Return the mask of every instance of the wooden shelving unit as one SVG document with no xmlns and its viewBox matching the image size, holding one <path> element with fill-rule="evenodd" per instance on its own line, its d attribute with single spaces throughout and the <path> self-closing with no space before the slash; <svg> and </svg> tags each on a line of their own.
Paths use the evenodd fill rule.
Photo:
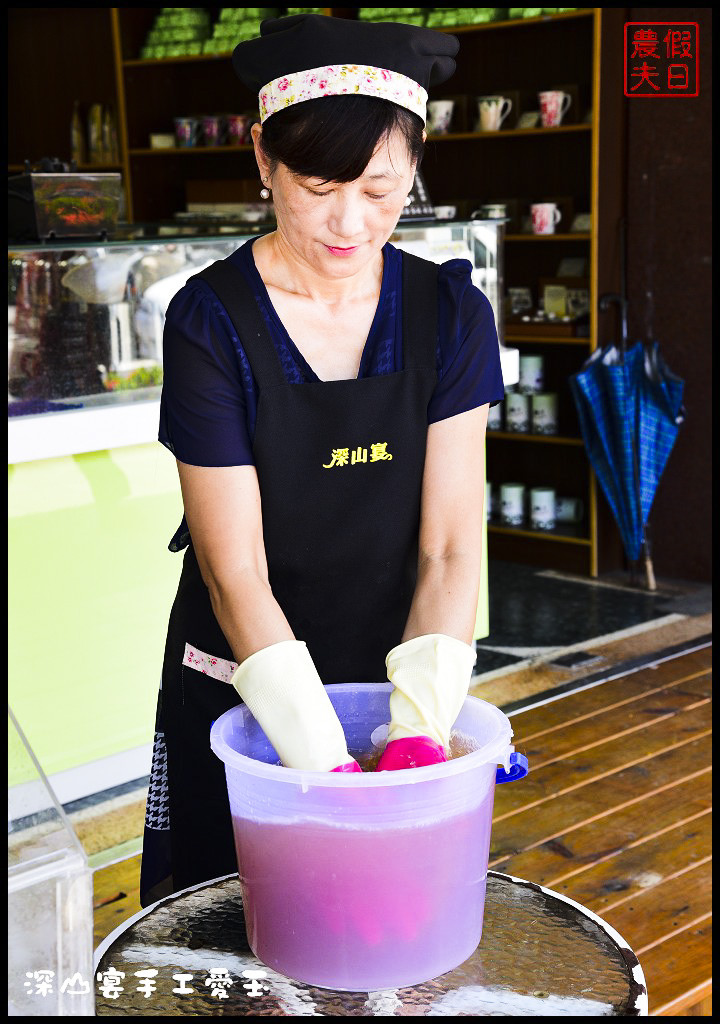
<svg viewBox="0 0 720 1024">
<path fill-rule="evenodd" d="M 540 344 L 545 345 L 550 345 L 554 344 L 563 345 L 578 345 L 585 346 L 592 345 L 592 340 L 588 337 L 560 337 L 556 338 L 525 335 L 515 335 L 505 332 L 505 343 L 514 346 L 527 344 L 534 345 Z"/>
<path fill-rule="evenodd" d="M 207 156 L 209 149 L 202 147 L 193 147 L 185 148 L 169 147 L 164 149 L 148 148 L 139 148 L 130 150 L 129 156 L 142 156 L 165 157 L 169 155 L 179 155 L 188 157 Z M 212 152 L 215 156 L 224 153 L 231 153 L 235 154 L 245 151 L 252 151 L 253 147 L 250 145 L 240 145 L 236 146 L 217 146 L 213 147 Z"/>
<path fill-rule="evenodd" d="M 576 232 L 574 233 L 557 233 L 553 235 L 510 234 L 506 234 L 505 239 L 506 242 L 529 242 L 546 244 L 571 241 L 590 241 L 592 237 L 591 232 Z"/>
<path fill-rule="evenodd" d="M 577 125 L 562 125 L 557 127 L 526 129 L 502 129 L 495 131 L 471 132 L 450 132 L 445 134 L 429 136 L 431 142 L 446 142 L 472 140 L 487 142 L 500 138 L 517 137 L 551 136 L 579 132 L 591 131 L 592 127 L 590 124 L 581 124 Z"/>
<path fill-rule="evenodd" d="M 559 128 L 503 129 L 496 132 L 459 131 L 429 138 L 422 169 L 434 204 L 480 204 L 515 197 L 527 203 L 571 196 L 576 212 L 591 212 L 592 231 L 539 236 L 509 232 L 505 238 L 505 287 L 530 286 L 537 296 L 537 280 L 554 277 L 560 258 L 577 255 L 587 258 L 591 316 L 588 338 L 515 334 L 508 323 L 504 342 L 527 352 L 545 354 L 547 389 L 559 393 L 559 435 L 553 438 L 490 431 L 487 443 L 488 478 L 495 484 L 518 479 L 530 486 L 551 485 L 560 495 L 581 498 L 587 515 L 576 531 L 532 531 L 489 525 L 490 555 L 592 575 L 623 565 L 621 544 L 585 455 L 567 381 L 596 347 L 610 340 L 620 327 L 614 312 L 598 315 L 598 296 L 619 290 L 618 219 L 623 209 L 624 135 L 621 38 L 626 8 L 590 8 L 536 18 L 448 28 L 461 40 L 455 76 L 430 94 L 432 99 L 517 91 L 526 96 L 550 88 L 577 87 L 578 106 Z M 9 171 L 21 171 L 25 160 L 51 155 L 69 160 L 72 101 L 112 103 L 117 114 L 122 166 L 88 168 L 122 170 L 128 221 L 167 221 L 186 205 L 188 189 L 205 189 L 212 198 L 228 202 L 257 198 L 258 175 L 252 146 L 157 150 L 148 147 L 151 132 L 172 132 L 174 116 L 255 112 L 258 100 L 237 81 L 227 54 L 143 60 L 137 57 L 159 8 L 41 9 L 15 8 L 10 11 L 10 80 L 28 83 L 18 93 L 10 118 Z M 355 17 L 354 9 L 324 9 L 337 16 Z M 24 74 L 28 66 L 36 70 L 29 80 Z M 39 16 L 48 22 L 37 32 Z"/>
<path fill-rule="evenodd" d="M 524 443 L 531 442 L 543 444 L 547 444 L 579 446 L 583 445 L 582 439 L 577 437 L 564 437 L 557 435 L 545 435 L 526 433 L 488 430 L 487 435 L 488 439 L 514 440 Z"/>
<path fill-rule="evenodd" d="M 490 522 L 488 528 L 489 536 L 504 536 L 528 539 L 572 544 L 587 547 L 591 544 L 590 538 L 581 535 L 579 531 L 573 534 L 569 531 L 565 532 L 560 528 L 544 531 L 503 526 Z"/>
<path fill-rule="evenodd" d="M 537 304 L 540 278 L 553 278 L 563 257 L 585 257 L 591 314 L 587 338 L 514 332 L 512 322 L 505 324 L 504 344 L 545 357 L 546 390 L 558 393 L 559 435 L 550 437 L 489 430 L 487 437 L 487 476 L 494 486 L 517 480 L 527 486 L 553 486 L 559 495 L 581 499 L 586 513 L 581 523 L 552 531 L 505 527 L 491 519 L 488 530 L 490 556 L 592 575 L 623 565 L 622 550 L 616 529 L 587 460 L 568 380 L 598 346 L 609 341 L 619 326 L 612 316 L 597 314 L 600 295 L 619 290 L 618 220 L 624 205 L 624 105 L 618 83 L 622 81 L 622 27 L 626 12 L 619 8 L 593 8 L 536 18 L 447 29 L 461 38 L 456 75 L 431 98 L 517 93 L 525 97 L 546 89 L 575 87 L 577 100 L 562 127 L 522 129 L 510 126 L 494 132 L 452 131 L 443 136 L 431 136 L 423 170 L 433 202 L 445 205 L 471 200 L 472 207 L 519 198 L 526 213 L 530 203 L 570 197 L 574 211 L 591 213 L 591 231 L 571 233 L 566 220 L 555 235 L 539 236 L 509 230 L 505 237 L 505 287 L 530 286 Z"/>
</svg>

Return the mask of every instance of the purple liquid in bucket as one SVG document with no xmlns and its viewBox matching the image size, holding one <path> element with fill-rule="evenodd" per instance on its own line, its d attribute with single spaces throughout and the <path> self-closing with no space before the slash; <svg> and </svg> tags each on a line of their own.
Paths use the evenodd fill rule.
<svg viewBox="0 0 720 1024">
<path fill-rule="evenodd" d="M 228 711 L 212 725 L 211 747 L 225 763 L 248 940 L 257 958 L 277 972 L 307 984 L 355 992 L 417 985 L 458 967 L 473 954 L 481 938 L 497 764 L 510 757 L 512 729 L 506 715 L 488 703 L 468 696 L 455 724 L 448 763 L 419 769 L 363 774 L 302 773 L 279 767 L 277 753 L 244 705 Z M 341 721 L 350 751 L 366 769 L 374 767 L 389 712 L 390 684 L 335 684 L 325 687 Z"/>
<path fill-rule="evenodd" d="M 417 984 L 455 968 L 473 954 L 481 938 L 494 788 L 490 788 L 484 803 L 467 813 L 418 827 L 390 828 L 335 828 L 312 823 L 271 825 L 233 818 L 249 945 L 260 960 L 287 976 L 315 985 L 344 989 L 373 989 Z M 459 923 L 472 920 L 470 931 Z"/>
</svg>

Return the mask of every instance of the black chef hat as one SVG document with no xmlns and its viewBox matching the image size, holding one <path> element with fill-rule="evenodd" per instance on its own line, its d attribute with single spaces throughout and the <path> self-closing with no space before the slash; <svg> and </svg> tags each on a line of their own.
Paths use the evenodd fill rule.
<svg viewBox="0 0 720 1024">
<path fill-rule="evenodd" d="M 413 111 L 425 122 L 428 88 L 450 78 L 457 67 L 453 58 L 459 49 L 459 42 L 455 36 L 420 27 L 392 22 L 371 23 L 315 14 L 301 14 L 288 17 L 266 19 L 261 23 L 260 36 L 240 43 L 233 51 L 232 61 L 235 72 L 247 87 L 259 94 L 261 121 L 287 106 L 328 95 L 363 94 L 390 100 Z"/>
</svg>

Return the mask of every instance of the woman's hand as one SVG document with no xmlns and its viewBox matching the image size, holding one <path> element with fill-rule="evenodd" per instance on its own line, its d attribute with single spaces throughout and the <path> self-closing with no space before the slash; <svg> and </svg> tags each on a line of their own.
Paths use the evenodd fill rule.
<svg viewBox="0 0 720 1024">
<path fill-rule="evenodd" d="M 361 771 L 360 766 L 349 756 L 342 726 L 319 676 L 305 642 L 291 640 L 272 645 L 253 654 L 236 669 L 231 682 L 260 725 L 286 767 L 315 771 Z"/>
<path fill-rule="evenodd" d="M 388 734 L 388 744 L 377 766 L 377 771 L 390 770 L 440 763 L 447 760 L 451 730 L 466 697 L 476 656 L 474 647 L 452 637 L 440 633 L 415 638 L 395 647 L 386 658 L 388 678 L 395 686 L 390 696 L 391 719 Z"/>
</svg>

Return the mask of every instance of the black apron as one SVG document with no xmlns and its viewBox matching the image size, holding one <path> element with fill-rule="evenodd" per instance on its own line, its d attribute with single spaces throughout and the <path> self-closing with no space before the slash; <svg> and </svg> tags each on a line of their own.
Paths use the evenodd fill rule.
<svg viewBox="0 0 720 1024">
<path fill-rule="evenodd" d="M 195 276 L 211 285 L 230 315 L 260 391 L 253 451 L 261 495 L 264 538 L 270 586 L 297 639 L 305 641 L 323 682 L 387 682 L 385 655 L 402 640 L 416 584 L 420 504 L 427 436 L 427 408 L 436 383 L 437 309 L 437 265 L 403 252 L 403 370 L 363 379 L 288 384 L 278 355 L 251 290 L 240 270 L 224 259 Z M 223 765 L 209 747 L 211 722 L 242 701 L 228 680 L 235 666 L 233 653 L 215 617 L 190 543 L 170 617 L 157 710 L 151 780 L 147 802 L 139 902 L 144 907 L 180 889 L 238 870 Z"/>
</svg>

